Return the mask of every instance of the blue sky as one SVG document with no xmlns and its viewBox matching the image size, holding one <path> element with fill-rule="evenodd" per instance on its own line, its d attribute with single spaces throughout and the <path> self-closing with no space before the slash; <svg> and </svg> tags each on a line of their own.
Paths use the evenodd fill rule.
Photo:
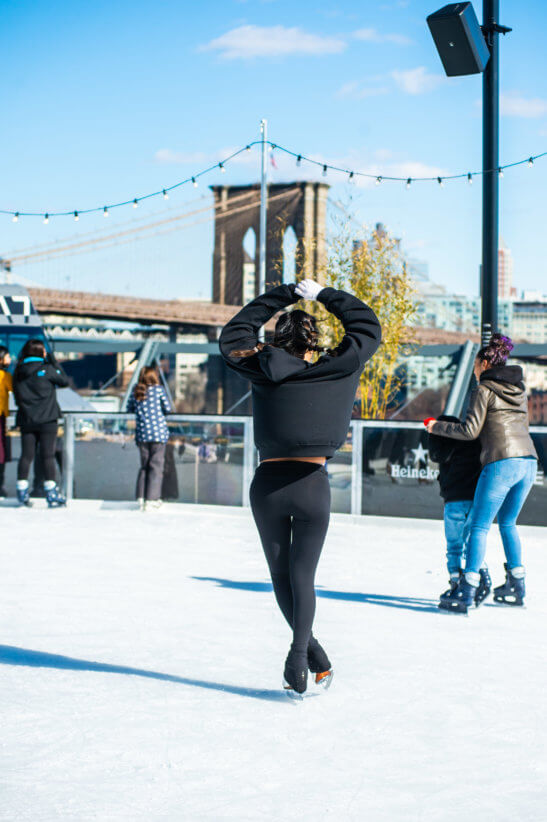
<svg viewBox="0 0 547 822">
<path fill-rule="evenodd" d="M 424 18 L 441 5 L 421 0 L 341 0 L 337 2 L 270 0 L 222 0 L 197 4 L 170 0 L 79 3 L 4 0 L 0 45 L 3 67 L 2 166 L 0 208 L 45 211 L 82 209 L 137 196 L 176 182 L 257 138 L 260 118 L 268 117 L 270 139 L 314 158 L 373 173 L 418 176 L 480 169 L 481 162 L 481 76 L 446 79 Z M 480 256 L 481 182 L 413 185 L 349 186 L 343 177 L 329 174 L 333 199 L 350 201 L 360 221 L 385 223 L 403 242 L 406 252 L 429 263 L 431 278 L 458 292 L 477 293 Z M 211 285 L 212 224 L 200 217 L 183 230 L 16 269 L 23 277 L 49 285 L 156 296 L 209 298 Z M 536 0 L 523 2 L 502 2 L 502 22 L 515 30 L 501 42 L 502 130 L 500 159 L 507 163 L 547 149 L 547 54 L 543 44 L 547 7 Z M 545 290 L 545 160 L 507 172 L 501 183 L 501 232 L 514 257 L 516 287 Z M 226 174 L 212 173 L 196 192 L 190 185 L 169 197 L 110 214 L 109 231 L 205 207 L 207 184 L 256 182 L 259 158 L 254 152 L 228 167 Z M 14 223 L 0 216 L 0 255 L 105 229 L 103 216 L 85 216 L 77 224 L 70 218 L 52 219 L 46 227 L 37 217 Z M 318 176 L 277 155 L 272 181 Z"/>
</svg>

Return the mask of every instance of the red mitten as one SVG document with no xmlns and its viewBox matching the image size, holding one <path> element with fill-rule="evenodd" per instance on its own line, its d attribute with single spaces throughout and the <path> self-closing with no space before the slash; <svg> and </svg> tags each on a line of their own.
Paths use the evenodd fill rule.
<svg viewBox="0 0 547 822">
<path fill-rule="evenodd" d="M 423 420 L 424 426 L 428 427 L 427 426 L 429 422 L 436 420 L 436 418 L 432 417 L 428 417 Z"/>
</svg>

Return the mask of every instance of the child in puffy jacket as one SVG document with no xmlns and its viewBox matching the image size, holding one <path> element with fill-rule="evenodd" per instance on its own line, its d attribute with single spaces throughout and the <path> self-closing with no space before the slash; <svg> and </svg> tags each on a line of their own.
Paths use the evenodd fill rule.
<svg viewBox="0 0 547 822">
<path fill-rule="evenodd" d="M 450 588 L 441 595 L 441 600 L 449 600 L 456 590 L 464 565 L 466 544 L 469 536 L 474 494 L 482 467 L 480 460 L 481 449 L 480 440 L 462 441 L 429 433 L 429 452 L 431 459 L 439 465 L 438 479 L 440 487 L 440 493 L 444 500 L 444 526 L 447 549 L 446 554 Z M 476 596 L 479 605 L 490 592 L 492 584 L 486 563 L 480 571 L 481 580 Z M 437 419 L 448 422 L 460 422 L 457 417 L 442 414 Z"/>
</svg>

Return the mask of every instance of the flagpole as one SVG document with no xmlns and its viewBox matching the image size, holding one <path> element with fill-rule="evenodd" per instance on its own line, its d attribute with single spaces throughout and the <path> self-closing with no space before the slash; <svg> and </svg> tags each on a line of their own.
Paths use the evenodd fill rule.
<svg viewBox="0 0 547 822">
<path fill-rule="evenodd" d="M 259 260 L 258 293 L 263 294 L 266 290 L 266 243 L 267 221 L 267 119 L 262 119 L 260 125 L 262 146 L 261 161 L 260 215 L 259 224 Z M 259 333 L 259 339 L 264 340 L 265 334 L 263 327 Z"/>
</svg>

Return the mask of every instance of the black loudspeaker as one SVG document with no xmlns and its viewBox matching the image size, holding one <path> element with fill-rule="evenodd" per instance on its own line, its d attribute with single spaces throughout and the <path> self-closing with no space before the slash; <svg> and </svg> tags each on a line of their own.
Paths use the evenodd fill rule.
<svg viewBox="0 0 547 822">
<path fill-rule="evenodd" d="M 469 75 L 483 72 L 490 57 L 490 53 L 484 38 L 471 2 L 462 2 L 447 5 L 438 11 L 427 17 L 427 22 L 434 40 L 447 76 Z"/>
</svg>

